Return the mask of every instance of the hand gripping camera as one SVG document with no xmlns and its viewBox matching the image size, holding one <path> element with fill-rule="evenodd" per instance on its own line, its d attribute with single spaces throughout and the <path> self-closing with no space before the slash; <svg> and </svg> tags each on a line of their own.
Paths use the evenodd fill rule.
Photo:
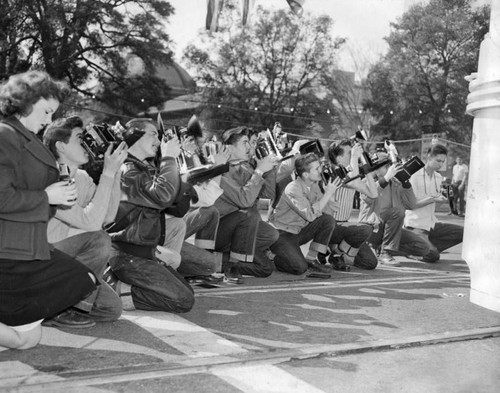
<svg viewBox="0 0 500 393">
<path fill-rule="evenodd" d="M 115 126 L 113 126 L 106 124 L 99 125 L 91 123 L 87 126 L 82 135 L 82 145 L 89 155 L 90 159 L 95 162 L 104 160 L 104 155 L 110 145 L 117 146 L 123 141 L 122 133 L 124 129 L 118 121 Z"/>
<path fill-rule="evenodd" d="M 272 154 L 276 155 L 279 159 L 283 158 L 281 154 L 270 131 L 268 130 L 262 132 L 257 141 L 255 149 L 255 155 L 258 159 L 262 159 Z"/>
<path fill-rule="evenodd" d="M 362 156 L 359 158 L 360 170 L 360 174 L 365 174 L 369 173 L 373 170 L 372 168 L 373 164 L 371 159 L 368 154 L 363 150 Z M 358 130 L 354 135 L 349 138 L 351 141 L 351 145 L 353 146 L 361 141 L 366 141 L 368 138 L 365 130 L 358 126 Z"/>
</svg>

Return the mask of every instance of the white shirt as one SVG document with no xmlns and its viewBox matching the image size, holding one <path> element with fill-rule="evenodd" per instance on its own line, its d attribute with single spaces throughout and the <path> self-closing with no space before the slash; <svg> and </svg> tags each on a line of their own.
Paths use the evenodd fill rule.
<svg viewBox="0 0 500 393">
<path fill-rule="evenodd" d="M 468 169 L 467 165 L 463 164 L 459 165 L 460 164 L 457 164 L 453 166 L 453 170 L 452 183 L 460 182 L 464 181 L 467 173 L 468 173 Z"/>
<path fill-rule="evenodd" d="M 410 179 L 411 184 L 417 200 L 417 202 L 422 199 L 441 193 L 441 185 L 443 181 L 442 175 L 435 171 L 431 176 L 426 172 L 424 167 L 414 174 Z M 410 227 L 428 230 L 432 229 L 437 221 L 435 214 L 435 202 L 417 209 L 411 210 L 406 210 L 404 223 L 405 227 Z"/>
</svg>

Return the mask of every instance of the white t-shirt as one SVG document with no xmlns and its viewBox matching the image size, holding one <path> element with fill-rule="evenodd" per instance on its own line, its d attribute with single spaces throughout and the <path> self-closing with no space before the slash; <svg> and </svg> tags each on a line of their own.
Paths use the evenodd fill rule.
<svg viewBox="0 0 500 393">
<path fill-rule="evenodd" d="M 426 172 L 424 167 L 414 174 L 410 179 L 411 184 L 417 201 L 432 196 L 434 196 L 441 193 L 441 186 L 443 179 L 442 175 L 435 171 L 431 176 Z M 405 227 L 410 227 L 428 230 L 432 229 L 437 221 L 435 214 L 435 203 L 430 204 L 420 208 L 412 210 L 406 210 L 404 223 Z"/>
<path fill-rule="evenodd" d="M 453 166 L 453 171 L 452 182 L 454 183 L 465 180 L 466 174 L 468 173 L 468 169 L 467 165 L 463 164 L 457 164 Z"/>
</svg>

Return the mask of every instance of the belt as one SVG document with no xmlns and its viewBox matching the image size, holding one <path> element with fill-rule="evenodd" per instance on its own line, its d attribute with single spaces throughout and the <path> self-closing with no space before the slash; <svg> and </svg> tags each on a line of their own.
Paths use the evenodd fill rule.
<svg viewBox="0 0 500 393">
<path fill-rule="evenodd" d="M 422 232 L 429 235 L 430 231 L 421 229 L 419 228 L 415 228 L 410 226 L 406 226 L 403 228 L 410 230 L 414 230 Z"/>
</svg>

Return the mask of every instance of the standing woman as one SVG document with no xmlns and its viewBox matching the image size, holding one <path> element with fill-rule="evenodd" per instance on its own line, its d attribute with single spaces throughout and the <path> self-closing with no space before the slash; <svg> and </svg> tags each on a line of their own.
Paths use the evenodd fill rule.
<svg viewBox="0 0 500 393">
<path fill-rule="evenodd" d="M 36 135 L 50 120 L 69 90 L 63 83 L 52 80 L 48 74 L 37 70 L 11 76 L 0 88 L 0 347 L 24 349 L 34 347 L 41 339 L 41 322 L 69 308 L 95 289 L 95 277 L 89 269 L 70 257 L 56 250 L 50 250 L 47 238 L 47 222 L 54 213 L 57 205 L 73 205 L 76 200 L 76 187 L 65 182 L 58 181 L 59 171 L 53 156 Z"/>
</svg>

